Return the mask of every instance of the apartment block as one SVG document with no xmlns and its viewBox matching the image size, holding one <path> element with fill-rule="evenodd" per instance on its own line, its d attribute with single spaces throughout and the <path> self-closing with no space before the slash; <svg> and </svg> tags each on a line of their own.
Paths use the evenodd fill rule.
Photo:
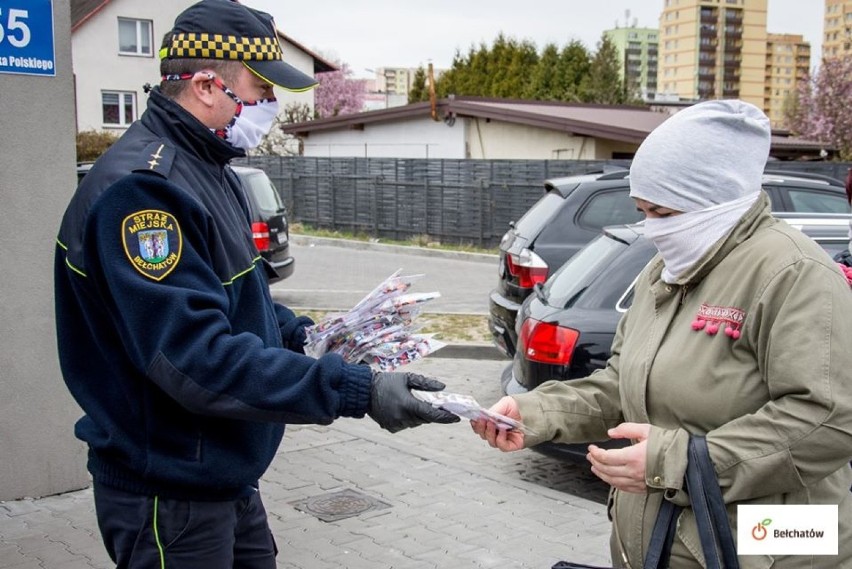
<svg viewBox="0 0 852 569">
<path fill-rule="evenodd" d="M 803 36 L 790 34 L 768 34 L 767 43 L 763 109 L 771 121 L 773 128 L 785 128 L 783 112 L 785 101 L 796 89 L 797 84 L 808 75 L 810 63 L 810 44 L 804 40 Z"/>
<path fill-rule="evenodd" d="M 413 82 L 414 76 L 416 69 L 411 68 L 393 67 L 385 67 L 376 69 L 376 86 L 378 91 L 392 95 L 408 95 L 410 89 Z"/>
<path fill-rule="evenodd" d="M 825 0 L 824 27 L 822 49 L 822 59 L 828 59 L 842 57 L 852 57 L 852 0 Z"/>
<path fill-rule="evenodd" d="M 702 100 L 724 98 L 739 98 L 763 108 L 765 72 L 767 52 L 767 0 L 664 0 L 664 8 L 660 17 L 659 36 L 658 92 L 665 96 L 674 96 L 687 100 Z"/>
<path fill-rule="evenodd" d="M 657 90 L 658 56 L 658 30 L 653 28 L 624 27 L 607 30 L 603 32 L 610 38 L 620 55 L 621 63 L 621 78 L 631 94 L 646 100 L 654 100 Z"/>
</svg>

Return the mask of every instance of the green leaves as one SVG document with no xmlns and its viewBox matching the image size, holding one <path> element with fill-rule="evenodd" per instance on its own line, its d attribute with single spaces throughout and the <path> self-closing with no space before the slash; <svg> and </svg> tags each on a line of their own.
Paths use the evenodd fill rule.
<svg viewBox="0 0 852 569">
<path fill-rule="evenodd" d="M 451 66 L 436 82 L 436 90 L 439 98 L 450 95 L 492 97 L 552 101 L 618 104 L 630 102 L 621 78 L 620 61 L 617 49 L 607 37 L 603 36 L 596 53 L 590 53 L 581 42 L 574 40 L 561 48 L 552 43 L 545 45 L 540 54 L 532 41 L 508 38 L 501 32 L 490 46 L 482 42 L 478 47 L 472 46 L 464 57 L 458 50 Z M 409 102 L 415 101 L 410 95 Z"/>
<path fill-rule="evenodd" d="M 408 103 L 410 104 L 429 100 L 429 92 L 426 81 L 426 73 L 423 67 L 421 66 L 416 69 L 408 96 Z"/>
</svg>

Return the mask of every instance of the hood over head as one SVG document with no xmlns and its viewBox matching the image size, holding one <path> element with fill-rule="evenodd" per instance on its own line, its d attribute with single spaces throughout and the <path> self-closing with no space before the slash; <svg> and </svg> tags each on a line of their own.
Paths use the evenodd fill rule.
<svg viewBox="0 0 852 569">
<path fill-rule="evenodd" d="M 754 105 L 738 100 L 714 100 L 696 104 L 679 112 L 654 129 L 641 145 L 634 158 L 630 170 L 630 196 L 682 212 L 691 212 L 734 201 L 760 191 L 762 174 L 769 154 L 771 139 L 770 122 L 766 115 Z"/>
</svg>

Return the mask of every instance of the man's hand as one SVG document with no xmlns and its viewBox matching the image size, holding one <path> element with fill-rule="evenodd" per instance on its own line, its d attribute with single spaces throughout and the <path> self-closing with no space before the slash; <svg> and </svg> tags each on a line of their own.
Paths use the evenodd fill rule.
<svg viewBox="0 0 852 569">
<path fill-rule="evenodd" d="M 494 422 L 486 419 L 479 419 L 471 422 L 472 430 L 491 446 L 505 452 L 517 451 L 524 448 L 524 432 L 499 428 Z M 505 396 L 489 409 L 499 414 L 521 421 L 520 415 L 517 404 L 513 398 Z"/>
<path fill-rule="evenodd" d="M 403 372 L 373 372 L 371 397 L 368 413 L 381 427 L 393 433 L 408 428 L 427 423 L 454 423 L 460 420 L 459 416 L 437 408 L 414 397 L 411 393 L 412 388 L 425 391 L 442 391 L 446 386 L 439 381 L 418 374 Z"/>
<path fill-rule="evenodd" d="M 647 486 L 645 482 L 647 441 L 650 433 L 650 424 L 623 423 L 607 432 L 611 439 L 632 439 L 634 444 L 624 448 L 605 450 L 590 444 L 587 458 L 591 464 L 591 471 L 604 481 L 616 488 L 626 492 L 642 494 L 647 492 Z"/>
</svg>

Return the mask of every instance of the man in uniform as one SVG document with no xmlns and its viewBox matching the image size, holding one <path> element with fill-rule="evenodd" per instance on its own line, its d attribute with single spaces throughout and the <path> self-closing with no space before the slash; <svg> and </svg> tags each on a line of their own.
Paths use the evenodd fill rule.
<svg viewBox="0 0 852 569">
<path fill-rule="evenodd" d="M 55 272 L 57 334 L 61 367 L 67 386 L 85 413 L 74 432 L 89 445 L 88 468 L 92 476 L 98 521 L 107 550 L 118 567 L 274 568 L 276 551 L 257 483 L 275 456 L 287 422 L 327 424 L 339 417 L 370 417 L 391 432 L 429 422 L 455 422 L 458 418 L 415 399 L 408 389 L 441 390 L 444 384 L 415 374 L 372 372 L 368 366 L 347 364 L 336 354 L 314 359 L 303 354 L 304 327 L 313 323 L 271 300 L 263 263 L 253 244 L 244 194 L 228 162 L 261 142 L 278 111 L 273 84 L 296 92 L 313 88 L 315 81 L 284 62 L 272 17 L 229 0 L 202 0 L 180 14 L 160 49 L 162 82 L 151 91 L 146 112 L 93 167 L 80 185 L 65 214 L 57 240 Z"/>
</svg>

